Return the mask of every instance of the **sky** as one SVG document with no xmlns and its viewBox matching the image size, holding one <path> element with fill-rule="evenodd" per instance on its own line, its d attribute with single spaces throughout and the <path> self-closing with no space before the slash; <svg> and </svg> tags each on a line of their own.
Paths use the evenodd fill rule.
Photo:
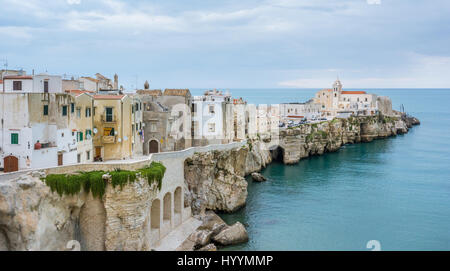
<svg viewBox="0 0 450 271">
<path fill-rule="evenodd" d="M 142 88 L 146 79 L 152 88 L 327 88 L 339 77 L 345 88 L 450 88 L 450 1 L 446 0 L 250 0 L 167 0 L 163 1 L 111 0 L 21 0 L 0 0 L 0 65 L 4 65 L 7 59 L 9 69 L 23 69 L 30 73 L 34 69 L 36 73 L 44 72 L 68 76 L 93 76 L 97 71 L 111 78 L 116 72 L 119 76 L 119 84 L 128 89 Z"/>
</svg>

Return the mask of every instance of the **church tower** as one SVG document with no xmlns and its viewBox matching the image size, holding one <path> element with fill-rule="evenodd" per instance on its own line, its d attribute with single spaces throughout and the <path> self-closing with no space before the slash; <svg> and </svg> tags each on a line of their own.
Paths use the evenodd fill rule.
<svg viewBox="0 0 450 271">
<path fill-rule="evenodd" d="M 338 77 L 337 80 L 334 82 L 332 92 L 332 99 L 333 109 L 338 109 L 339 103 L 341 97 L 342 89 L 342 85 Z"/>
</svg>

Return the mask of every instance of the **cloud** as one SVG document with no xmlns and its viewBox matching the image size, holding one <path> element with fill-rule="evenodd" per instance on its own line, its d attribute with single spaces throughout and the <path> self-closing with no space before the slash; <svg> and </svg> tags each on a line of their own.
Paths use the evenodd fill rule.
<svg viewBox="0 0 450 271">
<path fill-rule="evenodd" d="M 67 3 L 70 5 L 77 5 L 81 4 L 81 0 L 67 0 Z"/>
<path fill-rule="evenodd" d="M 308 71 L 302 71 L 307 76 L 291 80 L 282 81 L 277 84 L 280 86 L 294 88 L 329 88 L 337 75 L 348 74 L 348 76 L 339 76 L 346 88 L 450 88 L 450 77 L 447 75 L 450 70 L 450 57 L 446 56 L 431 56 L 412 53 L 408 54 L 410 65 L 397 69 L 393 75 L 384 74 L 383 76 L 380 76 L 379 71 L 373 71 L 374 76 L 366 76 L 372 72 L 363 71 L 363 76 L 357 71 L 352 71 L 343 69 L 339 70 L 333 69 L 320 70 L 314 71 L 314 75 L 308 74 Z M 387 72 L 392 74 L 392 69 Z"/>
</svg>

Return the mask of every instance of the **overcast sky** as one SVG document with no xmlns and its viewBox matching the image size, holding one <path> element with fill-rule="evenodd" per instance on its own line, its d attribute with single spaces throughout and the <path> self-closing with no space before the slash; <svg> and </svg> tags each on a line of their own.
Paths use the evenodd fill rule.
<svg viewBox="0 0 450 271">
<path fill-rule="evenodd" d="M 179 0 L 175 1 L 69 0 L 22 0 L 0 0 L 0 62 L 8 58 L 9 68 L 22 68 L 31 71 L 80 76 L 92 75 L 99 72 L 111 78 L 117 72 L 121 83 L 128 89 L 142 87 L 145 80 L 149 80 L 151 88 L 269 88 L 288 87 L 311 88 L 329 87 L 338 75 L 347 88 L 384 87 L 431 87 L 450 88 L 450 0 L 268 0 Z"/>
</svg>

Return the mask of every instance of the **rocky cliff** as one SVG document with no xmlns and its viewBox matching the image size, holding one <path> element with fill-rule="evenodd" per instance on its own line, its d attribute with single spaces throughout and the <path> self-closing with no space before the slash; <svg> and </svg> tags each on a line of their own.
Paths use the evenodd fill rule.
<svg viewBox="0 0 450 271">
<path fill-rule="evenodd" d="M 222 151 L 213 151 L 202 153 L 196 153 L 185 161 L 185 181 L 187 188 L 185 198 L 189 200 L 192 207 L 193 214 L 203 214 L 206 209 L 219 211 L 232 212 L 245 205 L 247 194 L 247 182 L 243 177 L 253 172 L 259 171 L 269 163 L 272 159 L 269 151 L 265 151 L 262 147 L 260 142 L 249 143 L 247 146 L 237 149 Z"/>
<path fill-rule="evenodd" d="M 375 139 L 387 137 L 408 132 L 408 123 L 401 117 L 389 117 L 380 115 L 372 117 L 353 117 L 346 119 L 336 119 L 313 124 L 304 124 L 299 127 L 285 129 L 280 132 L 280 145 L 282 161 L 286 164 L 292 164 L 296 163 L 301 159 L 314 155 L 320 155 L 326 152 L 332 152 L 337 151 L 342 145 L 361 142 L 369 142 Z"/>
<path fill-rule="evenodd" d="M 76 249 L 79 243 L 81 250 L 148 250 L 150 205 L 157 192 L 157 184 L 148 185 L 147 180 L 140 178 L 136 181 L 121 188 L 108 185 L 103 198 L 94 198 L 91 193 L 80 192 L 72 196 L 68 195 L 60 196 L 56 193 L 51 192 L 50 188 L 40 179 L 44 172 L 35 172 L 23 175 L 18 178 L 0 182 L 0 250 L 67 250 Z M 70 240 L 77 240 L 73 247 L 68 245 Z"/>
</svg>

